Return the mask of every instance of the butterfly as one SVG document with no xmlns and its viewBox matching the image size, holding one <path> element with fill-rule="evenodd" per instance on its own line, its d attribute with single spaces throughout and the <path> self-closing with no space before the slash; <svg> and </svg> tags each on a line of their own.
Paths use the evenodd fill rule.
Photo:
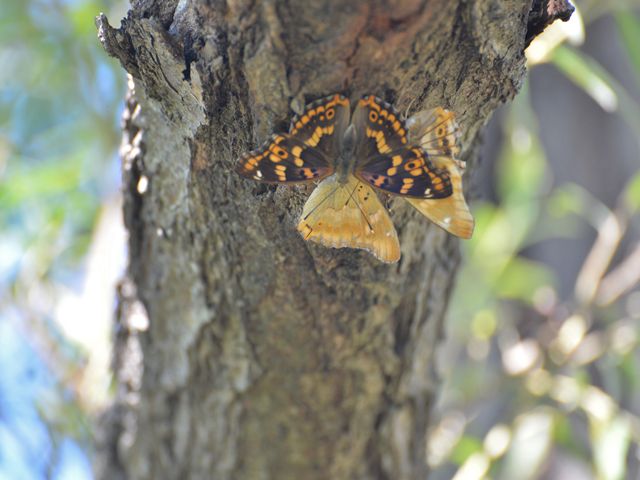
<svg viewBox="0 0 640 480">
<path fill-rule="evenodd" d="M 455 195 L 454 188 L 461 189 L 460 176 L 453 159 L 432 161 L 429 151 L 443 158 L 456 153 L 455 136 L 447 116 L 442 125 L 435 125 L 440 116 L 421 114 L 405 124 L 389 104 L 371 95 L 359 99 L 352 115 L 350 101 L 342 95 L 336 94 L 307 105 L 303 113 L 292 120 L 288 133 L 275 135 L 262 147 L 241 157 L 237 170 L 239 174 L 262 182 L 292 184 L 323 180 L 309 198 L 303 209 L 298 228 L 305 239 L 315 241 L 327 246 L 361 248 L 369 251 L 382 261 L 392 263 L 400 258 L 400 249 L 396 231 L 375 190 L 402 196 L 429 218 L 439 219 L 440 226 L 451 227 L 459 202 L 453 201 L 439 210 L 426 201 L 440 202 Z M 411 143 L 408 138 L 409 132 L 414 139 Z"/>
</svg>

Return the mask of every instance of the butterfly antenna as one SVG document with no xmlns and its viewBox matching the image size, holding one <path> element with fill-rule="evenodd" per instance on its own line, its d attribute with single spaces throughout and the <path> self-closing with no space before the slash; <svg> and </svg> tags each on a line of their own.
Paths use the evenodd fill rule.
<svg viewBox="0 0 640 480">
<path fill-rule="evenodd" d="M 311 235 L 313 231 L 313 228 L 312 228 L 307 225 L 308 229 L 309 229 L 304 238 L 304 240 L 308 240 Z"/>
<path fill-rule="evenodd" d="M 345 203 L 345 207 L 346 206 L 352 198 L 366 222 L 371 232 L 375 231 L 374 230 L 368 218 L 360 204 L 357 200 L 356 197 L 353 196 L 357 188 L 360 184 L 360 182 L 358 182 L 352 191 L 349 197 Z"/>
<path fill-rule="evenodd" d="M 317 204 L 313 207 L 313 209 L 302 219 L 306 221 L 317 209 L 341 187 L 341 185 L 339 185 L 335 188 L 328 194 Z"/>
<path fill-rule="evenodd" d="M 418 143 L 422 146 L 431 144 L 436 143 L 441 140 L 442 140 L 443 137 L 436 137 L 428 141 L 421 141 Z M 445 136 L 449 134 L 444 135 Z"/>
<path fill-rule="evenodd" d="M 359 181 L 355 186 L 354 188 L 349 195 L 349 196 L 346 201 L 344 205 L 345 206 L 347 206 L 350 200 L 354 198 L 353 196 L 359 184 Z M 355 199 L 354 200 L 355 202 Z"/>
<path fill-rule="evenodd" d="M 450 118 L 445 118 L 445 119 L 439 122 L 434 122 L 425 129 L 420 135 L 424 135 L 431 132 L 436 129 L 440 126 L 448 122 Z"/>
<path fill-rule="evenodd" d="M 413 105 L 417 100 L 417 97 L 414 97 L 410 102 L 405 111 L 403 115 L 403 121 L 406 121 L 409 117 L 409 112 Z"/>
</svg>

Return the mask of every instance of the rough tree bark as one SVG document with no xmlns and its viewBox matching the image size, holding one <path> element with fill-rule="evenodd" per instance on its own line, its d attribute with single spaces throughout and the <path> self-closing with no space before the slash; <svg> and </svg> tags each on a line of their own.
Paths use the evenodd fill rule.
<svg viewBox="0 0 640 480">
<path fill-rule="evenodd" d="M 458 113 L 465 159 L 472 159 L 479 130 L 496 107 L 516 94 L 525 74 L 524 51 L 530 11 L 544 16 L 546 1 L 516 0 L 132 0 L 131 12 L 116 31 L 103 15 L 98 18 L 99 35 L 107 51 L 120 60 L 130 77 L 123 146 L 125 220 L 130 236 L 128 277 L 121 285 L 113 369 L 119 394 L 103 423 L 97 470 L 101 478 L 330 479 L 410 479 L 427 477 L 425 450 L 430 406 L 437 390 L 434 357 L 459 256 L 457 240 L 431 224 L 402 201 L 389 202 L 402 245 L 402 258 L 397 265 L 383 265 L 363 251 L 328 249 L 302 241 L 294 226 L 309 189 L 265 187 L 239 178 L 231 169 L 240 153 L 255 147 L 273 130 L 286 128 L 291 109 L 299 111 L 304 102 L 339 91 L 354 99 L 371 92 L 393 103 L 401 111 L 441 105 Z"/>
</svg>

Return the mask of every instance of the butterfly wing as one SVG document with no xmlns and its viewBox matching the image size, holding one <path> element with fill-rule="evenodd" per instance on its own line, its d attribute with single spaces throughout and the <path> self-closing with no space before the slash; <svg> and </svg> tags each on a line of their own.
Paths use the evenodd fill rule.
<svg viewBox="0 0 640 480">
<path fill-rule="evenodd" d="M 458 142 L 459 132 L 459 128 L 453 112 L 438 107 L 433 109 L 420 111 L 410 117 L 406 122 L 410 141 L 418 143 L 430 156 L 445 156 L 455 158 L 460 154 L 460 148 Z"/>
<path fill-rule="evenodd" d="M 452 157 L 433 157 L 432 161 L 439 169 L 446 170 L 451 183 L 452 190 L 452 194 L 446 198 L 430 199 L 425 199 L 405 198 L 409 203 L 430 220 L 452 234 L 466 239 L 471 238 L 474 228 L 474 219 L 466 202 L 463 194 L 461 172 Z"/>
<path fill-rule="evenodd" d="M 357 139 L 356 158 L 360 160 L 364 160 L 380 154 L 385 154 L 403 147 L 407 144 L 407 131 L 403 123 L 391 105 L 374 96 L 364 96 L 357 104 L 352 118 L 352 122 L 356 130 Z"/>
<path fill-rule="evenodd" d="M 322 99 L 307 105 L 303 114 L 293 119 L 288 134 L 275 135 L 260 148 L 245 155 L 241 158 L 237 168 L 238 173 L 247 178 L 269 183 L 299 183 L 324 178 L 332 173 L 344 132 L 348 126 L 350 109 L 348 99 L 341 95 L 337 94 Z"/>
<path fill-rule="evenodd" d="M 357 159 L 355 173 L 358 178 L 388 193 L 418 198 L 443 198 L 451 195 L 450 181 L 446 172 L 435 168 L 429 161 L 426 153 L 420 146 L 408 144 L 406 124 L 399 117 L 392 106 L 373 96 L 365 96 L 358 103 L 352 120 L 358 136 L 356 154 Z"/>
<path fill-rule="evenodd" d="M 355 173 L 357 177 L 377 188 L 389 193 L 409 197 L 424 199 L 439 199 L 449 197 L 452 193 L 451 179 L 447 170 L 435 166 L 425 151 L 420 146 L 409 146 L 387 153 L 381 153 L 368 159 L 361 165 L 356 166 Z"/>
<path fill-rule="evenodd" d="M 308 147 L 318 150 L 329 160 L 335 161 L 340 153 L 340 147 L 344 133 L 349 124 L 350 116 L 350 103 L 347 98 L 339 94 L 335 94 L 308 104 L 302 114 L 293 118 L 290 125 L 289 135 L 304 143 Z"/>
<path fill-rule="evenodd" d="M 350 175 L 346 183 L 340 183 L 335 175 L 322 181 L 312 193 L 305 205 L 297 228 L 305 239 L 314 241 L 329 247 L 340 248 L 347 247 L 367 250 L 383 262 L 392 263 L 400 259 L 400 249 L 397 234 L 389 215 L 372 188 Z"/>
<path fill-rule="evenodd" d="M 268 183 L 301 183 L 323 178 L 333 173 L 333 167 L 330 161 L 319 151 L 288 135 L 281 134 L 274 136 L 265 144 L 261 148 L 244 155 L 238 164 L 236 170 L 241 176 Z"/>
<path fill-rule="evenodd" d="M 429 154 L 431 162 L 438 168 L 446 170 L 451 181 L 452 191 L 451 196 L 441 199 L 420 199 L 406 198 L 409 203 L 429 219 L 450 233 L 463 238 L 471 238 L 474 228 L 474 219 L 464 198 L 460 166 L 465 164 L 454 158 L 459 154 L 458 133 L 458 127 L 454 113 L 438 107 L 434 109 L 418 112 L 408 119 L 406 123 L 409 133 L 409 141 L 420 144 L 425 151 Z"/>
</svg>

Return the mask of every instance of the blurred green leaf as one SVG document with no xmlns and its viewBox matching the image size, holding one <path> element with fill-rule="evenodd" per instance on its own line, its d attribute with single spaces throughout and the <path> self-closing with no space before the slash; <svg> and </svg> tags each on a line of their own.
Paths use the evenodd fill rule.
<svg viewBox="0 0 640 480">
<path fill-rule="evenodd" d="M 563 217 L 572 214 L 582 215 L 587 207 L 583 197 L 580 192 L 577 191 L 574 184 L 565 184 L 557 187 L 551 195 L 548 202 L 548 209 L 550 214 L 559 217 Z"/>
<path fill-rule="evenodd" d="M 627 206 L 632 214 L 640 210 L 640 172 L 637 172 L 628 183 L 625 188 L 624 195 L 624 199 Z"/>
<path fill-rule="evenodd" d="M 36 196 L 43 198 L 51 195 L 62 194 L 75 189 L 78 185 L 81 172 L 78 163 L 73 161 L 52 161 L 44 165 L 31 167 L 24 163 L 19 164 L 7 175 L 6 179 L 0 187 L 0 201 L 5 208 L 12 208 Z"/>
<path fill-rule="evenodd" d="M 637 360 L 637 348 L 619 359 L 619 367 L 621 372 L 622 380 L 627 389 L 631 391 L 638 391 L 640 388 L 640 366 Z"/>
<path fill-rule="evenodd" d="M 86 1 L 72 4 L 68 7 L 69 9 L 68 16 L 75 29 L 75 34 L 79 36 L 90 36 L 95 34 L 95 27 L 94 20 L 97 12 L 99 12 L 101 8 L 95 1 Z"/>
<path fill-rule="evenodd" d="M 622 43 L 625 48 L 631 64 L 635 71 L 636 75 L 636 80 L 640 81 L 640 20 L 632 13 L 619 11 L 614 15 L 619 33 L 621 37 Z"/>
<path fill-rule="evenodd" d="M 534 294 L 541 287 L 555 284 L 553 275 L 549 268 L 542 264 L 525 259 L 521 257 L 515 257 L 510 261 L 497 282 L 496 287 L 496 292 L 500 297 L 520 299 L 527 302 L 531 301 Z"/>
<path fill-rule="evenodd" d="M 554 416 L 554 425 L 553 434 L 555 442 L 560 445 L 570 448 L 572 448 L 574 444 L 572 436 L 572 430 L 571 425 L 567 416 L 560 414 Z"/>
<path fill-rule="evenodd" d="M 475 336 L 478 338 L 486 340 L 490 339 L 494 335 L 497 325 L 497 320 L 495 311 L 488 309 L 481 309 L 473 318 L 471 328 Z"/>
<path fill-rule="evenodd" d="M 499 157 L 497 167 L 499 187 L 503 205 L 508 206 L 515 204 L 527 204 L 534 205 L 538 202 L 528 201 L 538 195 L 541 189 L 545 175 L 546 167 L 546 158 L 538 139 L 537 122 L 534 113 L 531 108 L 528 86 L 526 82 L 522 91 L 515 99 L 509 111 L 505 125 L 505 145 Z"/>
<path fill-rule="evenodd" d="M 548 456 L 551 448 L 552 433 L 554 429 L 554 418 L 553 411 L 548 408 L 539 408 L 522 415 L 516 420 L 511 445 L 506 456 L 503 474 L 503 478 L 524 480 L 536 478 Z"/>
<path fill-rule="evenodd" d="M 576 49 L 568 46 L 559 46 L 554 52 L 552 58 L 553 63 L 571 80 L 582 89 L 607 112 L 619 111 L 628 124 L 640 139 L 640 108 L 637 103 L 628 93 L 598 62 Z"/>
<path fill-rule="evenodd" d="M 583 54 L 577 50 L 566 46 L 560 46 L 555 51 L 552 58 L 553 63 L 570 79 L 584 90 L 592 99 L 598 103 L 603 110 L 610 112 L 616 111 L 619 105 L 619 100 L 614 88 L 613 88 L 610 76 L 592 59 L 588 58 Z"/>
<path fill-rule="evenodd" d="M 451 459 L 455 464 L 461 465 L 473 454 L 482 451 L 483 449 L 482 441 L 475 437 L 468 435 L 463 435 L 451 453 Z"/>
</svg>

